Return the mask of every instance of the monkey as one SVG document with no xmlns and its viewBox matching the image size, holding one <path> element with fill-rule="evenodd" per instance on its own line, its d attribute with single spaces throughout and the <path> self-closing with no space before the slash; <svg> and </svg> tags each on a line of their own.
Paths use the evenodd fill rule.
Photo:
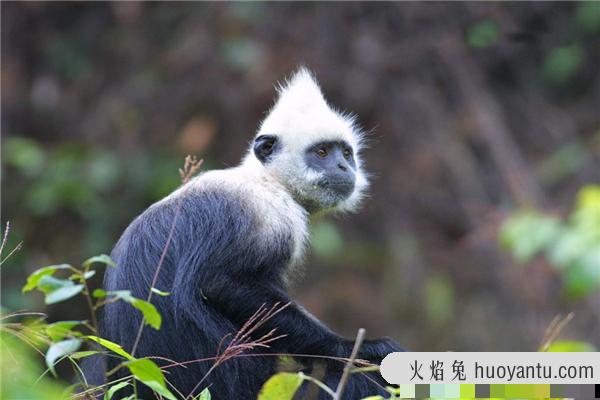
<svg viewBox="0 0 600 400">
<path fill-rule="evenodd" d="M 283 336 L 269 343 L 268 348 L 258 347 L 248 351 L 248 356 L 232 357 L 211 371 L 212 361 L 196 362 L 168 368 L 167 380 L 183 395 L 196 395 L 207 386 L 215 399 L 255 398 L 265 381 L 277 371 L 277 358 L 266 354 L 292 354 L 310 372 L 315 365 L 313 356 L 324 357 L 325 368 L 324 383 L 335 389 L 345 363 L 331 358 L 349 358 L 354 342 L 339 336 L 289 297 L 290 277 L 302 262 L 309 238 L 309 219 L 311 215 L 355 211 L 360 204 L 368 187 L 368 178 L 361 157 L 364 135 L 352 115 L 335 110 L 328 103 L 311 71 L 303 67 L 277 88 L 278 98 L 258 130 L 239 166 L 203 172 L 143 212 L 126 229 L 110 254 L 118 267 L 106 269 L 104 290 L 130 290 L 135 297 L 147 298 L 157 266 L 156 288 L 171 294 L 165 297 L 153 296 L 152 301 L 163 317 L 161 330 L 144 329 L 136 347 L 135 357 L 158 356 L 158 364 L 213 358 L 261 307 L 283 306 L 250 335 L 251 340 L 272 332 Z M 104 337 L 132 352 L 143 317 L 125 302 L 113 302 L 104 308 L 100 331 Z M 382 377 L 372 374 L 353 374 L 347 384 L 344 399 L 358 399 L 369 395 L 384 394 Z M 365 340 L 357 357 L 378 364 L 389 353 L 403 350 L 393 339 Z M 86 369 L 92 382 L 117 365 L 114 358 L 108 358 Z M 141 386 L 138 392 L 143 399 L 154 397 Z M 298 394 L 309 393 L 304 386 Z"/>
</svg>

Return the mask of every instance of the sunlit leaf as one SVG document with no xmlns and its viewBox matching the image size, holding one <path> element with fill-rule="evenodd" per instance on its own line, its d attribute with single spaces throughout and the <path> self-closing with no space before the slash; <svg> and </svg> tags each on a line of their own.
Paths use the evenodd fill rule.
<svg viewBox="0 0 600 400">
<path fill-rule="evenodd" d="M 65 336 L 73 334 L 71 329 L 76 326 L 81 324 L 83 321 L 60 321 L 48 325 L 45 327 L 45 331 L 48 336 L 54 341 L 58 341 L 64 338 Z"/>
<path fill-rule="evenodd" d="M 597 351 L 595 347 L 591 344 L 586 342 L 570 340 L 557 340 L 550 345 L 547 350 L 549 352 L 593 352 Z"/>
<path fill-rule="evenodd" d="M 37 285 L 37 289 L 47 294 L 48 294 L 58 289 L 65 287 L 74 286 L 73 282 L 67 279 L 60 279 L 50 275 L 47 275 L 42 277 L 39 281 Z"/>
<path fill-rule="evenodd" d="M 129 360 L 134 360 L 134 357 L 133 357 L 123 349 L 120 345 L 110 341 L 93 335 L 88 335 L 90 336 L 85 336 L 85 338 L 93 341 L 98 343 L 104 347 L 121 356 Z"/>
<path fill-rule="evenodd" d="M 50 346 L 45 356 L 46 364 L 51 372 L 56 376 L 55 365 L 56 361 L 62 357 L 66 356 L 76 351 L 80 346 L 82 342 L 80 339 L 70 339 L 54 343 Z"/>
<path fill-rule="evenodd" d="M 106 292 L 102 291 L 94 291 L 94 297 L 112 296 L 116 297 L 130 304 L 144 314 L 145 323 L 156 329 L 160 329 L 162 318 L 160 314 L 154 305 L 146 301 L 133 297 L 130 291 L 126 290 L 120 290 L 116 291 L 110 291 Z"/>
<path fill-rule="evenodd" d="M 154 305 L 150 303 L 140 299 L 134 299 L 129 302 L 140 311 L 141 311 L 144 317 L 146 323 L 158 331 L 160 329 L 162 318 L 160 314 Z"/>
<path fill-rule="evenodd" d="M 196 396 L 194 400 L 211 400 L 212 398 L 211 394 L 207 386 L 197 397 Z"/>
<path fill-rule="evenodd" d="M 151 288 L 151 291 L 156 294 L 160 296 L 166 297 L 164 296 L 169 296 L 170 294 L 169 292 L 165 292 L 160 290 L 156 288 Z"/>
<path fill-rule="evenodd" d="M 32 290 L 36 288 L 43 277 L 51 275 L 56 271 L 60 269 L 69 269 L 71 266 L 67 264 L 63 264 L 59 265 L 54 265 L 41 268 L 35 271 L 28 277 L 26 285 L 23 287 L 22 292 L 24 293 Z"/>
<path fill-rule="evenodd" d="M 81 285 L 66 286 L 53 291 L 45 296 L 45 304 L 52 304 L 66 300 L 80 293 L 84 289 L 84 285 L 79 284 Z"/>
<path fill-rule="evenodd" d="M 148 359 L 138 359 L 127 362 L 124 364 L 136 378 L 157 393 L 171 400 L 176 400 L 175 396 L 168 390 L 165 384 L 163 373 L 157 365 L 152 361 Z"/>
<path fill-rule="evenodd" d="M 292 373 L 282 372 L 274 375 L 266 381 L 260 391 L 257 400 L 292 400 L 297 390 L 298 390 L 304 379 L 299 373 Z"/>
<path fill-rule="evenodd" d="M 88 267 L 95 263 L 102 263 L 108 266 L 113 267 L 117 267 L 116 263 L 111 259 L 111 257 L 105 254 L 100 254 L 102 255 L 95 256 L 90 258 L 85 261 L 84 261 L 82 265 L 87 268 Z"/>
<path fill-rule="evenodd" d="M 97 354 L 99 354 L 99 352 L 97 351 L 90 350 L 88 351 L 81 351 L 73 353 L 70 357 L 73 359 L 80 359 Z"/>
<path fill-rule="evenodd" d="M 115 393 L 120 390 L 131 384 L 129 382 L 125 381 L 126 382 L 121 382 L 111 386 L 109 388 L 105 393 L 104 398 L 104 400 L 111 400 Z"/>
<path fill-rule="evenodd" d="M 96 271 L 94 270 L 89 271 L 85 272 L 83 276 L 86 280 L 92 277 L 96 274 Z"/>
</svg>

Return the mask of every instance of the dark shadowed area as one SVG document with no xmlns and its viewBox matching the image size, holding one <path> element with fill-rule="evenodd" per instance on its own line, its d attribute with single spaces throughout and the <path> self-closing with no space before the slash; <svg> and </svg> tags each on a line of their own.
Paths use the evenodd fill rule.
<svg viewBox="0 0 600 400">
<path fill-rule="evenodd" d="M 186 153 L 205 159 L 204 170 L 237 164 L 266 111 L 273 103 L 275 84 L 303 64 L 315 72 L 328 100 L 338 108 L 356 113 L 361 126 L 370 132 L 365 164 L 373 176 L 370 197 L 358 214 L 313 221 L 313 245 L 294 291 L 300 302 L 332 328 L 350 337 L 363 326 L 371 337 L 391 336 L 408 349 L 427 351 L 536 351 L 553 317 L 575 312 L 560 337 L 600 345 L 600 235 L 593 239 L 586 276 L 568 277 L 545 256 L 515 257 L 499 243 L 502 223 L 521 208 L 563 218 L 570 215 L 581 187 L 600 183 L 600 3 L 226 3 L 2 3 L 2 221 L 12 221 L 11 245 L 24 241 L 23 249 L 2 267 L 2 307 L 9 310 L 26 309 L 47 310 L 50 319 L 86 319 L 85 308 L 66 303 L 45 308 L 41 294 L 23 296 L 20 292 L 28 274 L 42 266 L 67 262 L 76 264 L 93 255 L 109 252 L 125 227 L 141 211 L 176 188 Z M 524 233 L 515 240 L 528 251 L 538 237 Z"/>
</svg>

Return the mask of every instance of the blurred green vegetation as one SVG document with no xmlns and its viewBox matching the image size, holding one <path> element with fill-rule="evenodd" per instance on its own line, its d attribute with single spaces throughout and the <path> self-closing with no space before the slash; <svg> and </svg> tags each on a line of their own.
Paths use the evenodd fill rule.
<svg viewBox="0 0 600 400">
<path fill-rule="evenodd" d="M 499 40 L 500 32 L 498 24 L 491 20 L 483 20 L 473 25 L 469 30 L 467 36 L 467 41 L 470 46 L 474 48 L 479 48 L 479 49 L 488 47 L 495 43 Z"/>
<path fill-rule="evenodd" d="M 2 359 L 0 365 L 2 380 L 2 385 L 0 385 L 0 397 L 3 399 L 29 399 L 62 400 L 68 398 L 69 391 L 64 383 L 58 380 L 51 379 L 50 377 L 43 375 L 44 370 L 38 356 L 35 353 L 23 340 L 8 333 L 4 330 L 0 329 L 0 359 Z"/>
<path fill-rule="evenodd" d="M 114 226 L 122 224 L 127 221 L 129 209 L 134 208 L 142 209 L 173 191 L 180 183 L 176 172 L 182 161 L 174 154 L 167 152 L 142 152 L 120 157 L 112 150 L 72 143 L 44 146 L 29 138 L 14 136 L 6 140 L 3 147 L 3 161 L 6 166 L 13 167 L 16 174 L 9 202 L 18 206 L 19 214 L 41 219 L 66 212 L 70 213 L 82 221 L 86 229 L 81 252 L 91 254 L 109 250 L 113 243 Z"/>
<path fill-rule="evenodd" d="M 521 211 L 509 218 L 504 224 L 500 233 L 500 240 L 503 246 L 510 250 L 516 260 L 522 263 L 530 262 L 537 254 L 543 254 L 555 270 L 562 276 L 565 286 L 565 293 L 571 298 L 580 298 L 592 293 L 600 288 L 600 186 L 590 185 L 580 190 L 574 209 L 564 221 L 560 218 L 534 210 Z"/>
</svg>

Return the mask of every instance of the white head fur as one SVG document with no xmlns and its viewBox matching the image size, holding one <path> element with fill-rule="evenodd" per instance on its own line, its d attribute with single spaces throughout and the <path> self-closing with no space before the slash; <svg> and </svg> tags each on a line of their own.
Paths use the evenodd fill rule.
<svg viewBox="0 0 600 400">
<path fill-rule="evenodd" d="M 319 173 L 307 167 L 303 159 L 303 155 L 308 147 L 315 143 L 327 141 L 344 141 L 352 146 L 356 167 L 354 192 L 342 202 L 322 208 L 329 211 L 352 211 L 358 206 L 368 185 L 367 177 L 362 170 L 360 154 L 363 144 L 363 133 L 356 127 L 354 117 L 337 111 L 328 105 L 317 82 L 307 69 L 301 68 L 283 85 L 278 88 L 278 98 L 274 106 L 259 127 L 256 137 L 263 135 L 276 135 L 284 148 L 268 164 L 263 166 L 267 172 L 290 190 L 300 203 L 307 198 L 315 201 L 316 181 L 321 177 Z M 251 149 L 245 158 L 244 164 L 262 165 Z"/>
</svg>

